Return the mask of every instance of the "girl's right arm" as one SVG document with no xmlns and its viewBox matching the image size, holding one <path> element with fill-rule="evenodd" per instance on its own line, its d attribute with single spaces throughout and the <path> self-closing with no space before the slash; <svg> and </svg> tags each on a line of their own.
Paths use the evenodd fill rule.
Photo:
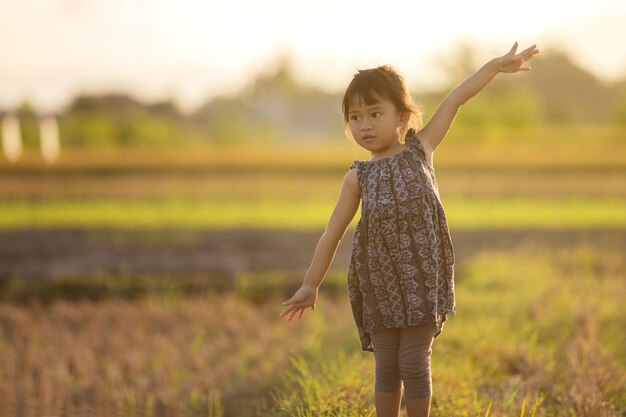
<svg viewBox="0 0 626 417">
<path fill-rule="evenodd" d="M 290 313 L 289 321 L 299 312 L 302 319 L 305 309 L 311 307 L 314 311 L 318 290 L 334 258 L 338 246 L 359 207 L 360 199 L 360 193 L 356 171 L 354 167 L 345 176 L 338 201 L 324 232 L 319 240 L 310 266 L 306 274 L 301 288 L 288 300 L 282 303 L 286 308 L 280 315 L 282 317 Z"/>
</svg>

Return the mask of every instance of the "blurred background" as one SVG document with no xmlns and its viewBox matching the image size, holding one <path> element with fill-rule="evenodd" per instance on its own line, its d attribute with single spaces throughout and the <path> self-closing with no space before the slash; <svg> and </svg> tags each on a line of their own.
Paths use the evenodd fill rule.
<svg viewBox="0 0 626 417">
<path fill-rule="evenodd" d="M 207 415 L 212 416 L 373 415 L 373 355 L 361 352 L 346 292 L 346 273 L 357 214 L 320 289 L 318 308 L 291 322 L 279 318 L 280 304 L 300 286 L 339 194 L 343 178 L 353 161 L 371 156 L 343 135 L 341 96 L 356 70 L 390 63 L 403 74 L 427 121 L 448 92 L 490 59 L 507 53 L 517 40 L 520 51 L 536 43 L 540 53 L 528 63 L 532 71 L 501 75 L 462 107 L 433 161 L 455 248 L 458 316 L 451 319 L 433 352 L 434 413 L 438 415 L 563 415 L 616 416 L 624 414 L 625 314 L 620 302 L 626 296 L 623 253 L 626 247 L 626 3 L 602 0 L 508 3 L 483 0 L 467 3 L 284 1 L 54 0 L 0 1 L 0 416 L 61 415 Z"/>
</svg>

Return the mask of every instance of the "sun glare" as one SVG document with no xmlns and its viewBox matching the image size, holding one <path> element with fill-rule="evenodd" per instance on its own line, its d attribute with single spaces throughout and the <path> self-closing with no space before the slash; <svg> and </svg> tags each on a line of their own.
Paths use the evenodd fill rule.
<svg viewBox="0 0 626 417">
<path fill-rule="evenodd" d="M 448 3 L 392 0 L 384 4 L 368 0 L 336 2 L 324 0 L 314 2 L 268 1 L 210 1 L 129 0 L 117 2 L 79 1 L 52 1 L 41 4 L 26 2 L 4 2 L 0 4 L 0 52 L 3 64 L 0 92 L 0 106 L 10 108 L 27 99 L 45 112 L 57 107 L 79 91 L 124 90 L 149 100 L 174 96 L 187 110 L 211 96 L 233 93 L 245 86 L 253 76 L 265 70 L 280 55 L 291 54 L 297 77 L 330 90 L 339 90 L 355 68 L 390 63 L 419 80 L 432 85 L 442 80 L 436 60 L 446 59 L 460 42 L 473 46 L 480 59 L 507 51 L 515 40 L 523 47 L 537 43 L 540 47 L 553 46 L 569 52 L 572 58 L 601 77 L 613 80 L 623 78 L 626 73 L 626 55 L 620 40 L 626 37 L 626 2 L 580 0 L 549 2 L 529 0 L 513 10 L 509 3 L 487 0 L 455 3 L 453 14 Z"/>
</svg>

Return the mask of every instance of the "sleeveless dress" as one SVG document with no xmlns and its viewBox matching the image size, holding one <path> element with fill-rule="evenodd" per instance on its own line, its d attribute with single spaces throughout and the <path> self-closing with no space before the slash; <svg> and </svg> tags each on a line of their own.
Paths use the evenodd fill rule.
<svg viewBox="0 0 626 417">
<path fill-rule="evenodd" d="M 440 334 L 447 316 L 456 314 L 454 290 L 454 251 L 433 168 L 429 164 L 422 144 L 415 130 L 410 128 L 405 137 L 406 149 L 385 159 L 370 161 L 355 160 L 349 169 L 356 168 L 361 194 L 361 217 L 355 229 L 348 272 L 348 289 L 351 307 L 361 343 L 362 351 L 374 352 L 369 334 L 387 328 L 404 328 L 424 322 L 435 322 L 437 330 L 435 337 Z"/>
</svg>

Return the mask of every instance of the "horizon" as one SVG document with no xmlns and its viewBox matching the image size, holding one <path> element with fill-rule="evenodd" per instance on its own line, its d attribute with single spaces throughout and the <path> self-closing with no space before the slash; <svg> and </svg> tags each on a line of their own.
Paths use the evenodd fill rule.
<svg viewBox="0 0 626 417">
<path fill-rule="evenodd" d="M 537 0 L 525 3 L 523 9 L 513 12 L 504 4 L 488 0 L 459 5 L 456 13 L 451 16 L 443 5 L 417 5 L 401 0 L 392 1 L 384 7 L 365 1 L 334 4 L 328 0 L 312 3 L 294 3 L 283 0 L 272 0 L 261 3 L 246 0 L 224 3 L 189 0 L 175 4 L 165 0 L 130 0 L 102 3 L 91 0 L 42 0 L 25 3 L 0 0 L 0 55 L 4 64 L 0 77 L 0 107 L 9 111 L 28 101 L 38 112 L 56 112 L 67 106 L 76 96 L 115 93 L 126 94 L 143 102 L 173 100 L 182 113 L 189 113 L 208 100 L 220 96 L 236 94 L 245 88 L 260 74 L 271 73 L 280 57 L 290 56 L 295 81 L 331 92 L 340 92 L 356 69 L 390 63 L 403 73 L 411 89 L 436 90 L 448 82 L 444 73 L 445 60 L 461 45 L 470 45 L 476 54 L 477 69 L 486 59 L 505 54 L 517 40 L 519 51 L 536 43 L 539 50 L 557 49 L 567 54 L 574 63 L 604 82 L 612 83 L 626 78 L 626 54 L 620 40 L 625 37 L 626 4 L 610 0 L 595 2 L 584 0 L 543 4 Z M 363 24 L 367 30 L 369 23 L 378 30 L 368 31 L 345 30 Z M 397 18 L 412 15 L 418 16 L 404 24 L 397 24 Z M 487 7 L 494 13 L 479 11 Z M 423 20 L 417 18 L 423 14 L 429 15 Z"/>
</svg>

